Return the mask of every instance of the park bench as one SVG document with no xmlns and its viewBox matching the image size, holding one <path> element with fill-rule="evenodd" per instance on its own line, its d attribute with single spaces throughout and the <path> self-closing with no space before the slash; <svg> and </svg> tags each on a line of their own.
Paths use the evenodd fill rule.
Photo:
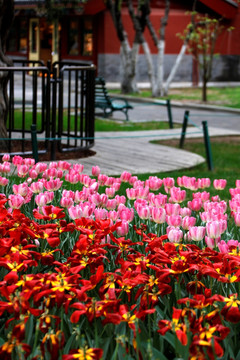
<svg viewBox="0 0 240 360">
<path fill-rule="evenodd" d="M 128 114 L 128 110 L 133 108 L 128 102 L 127 100 L 123 99 L 111 98 L 108 94 L 108 92 L 106 88 L 105 80 L 101 77 L 97 77 L 95 80 L 95 109 L 99 108 L 104 111 L 103 112 L 105 118 L 106 117 L 111 116 L 114 111 L 121 111 L 125 114 L 127 122 L 129 119 Z"/>
</svg>

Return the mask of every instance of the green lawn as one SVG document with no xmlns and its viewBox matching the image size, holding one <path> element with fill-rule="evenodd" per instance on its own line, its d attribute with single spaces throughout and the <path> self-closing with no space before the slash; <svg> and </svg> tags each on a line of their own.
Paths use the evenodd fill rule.
<svg viewBox="0 0 240 360">
<path fill-rule="evenodd" d="M 108 119 L 96 118 L 95 121 L 95 131 L 128 131 L 151 130 L 160 130 L 169 128 L 169 123 L 165 121 L 159 122 L 153 121 L 143 122 L 139 122 L 135 123 L 130 121 L 129 122 L 123 121 L 116 121 Z M 20 110 L 16 110 L 14 114 L 15 127 L 21 129 L 22 114 Z M 25 114 L 25 125 L 27 130 L 30 130 L 32 122 L 32 112 L 28 111 Z M 40 130 L 41 124 L 41 115 L 39 112 L 37 115 L 37 130 Z M 67 117 L 68 116 L 64 115 L 64 125 L 63 127 L 65 131 L 67 128 Z M 71 116 L 71 130 L 74 130 L 74 116 Z M 180 124 L 174 124 L 174 127 L 180 127 Z"/>
<path fill-rule="evenodd" d="M 236 108 L 240 108 L 240 87 L 223 87 L 225 88 L 210 87 L 207 92 L 208 96 L 208 104 L 212 104 L 216 105 Z M 167 98 L 178 101 L 191 101 L 201 103 L 201 98 L 202 92 L 201 88 L 190 88 L 178 89 L 170 89 Z M 151 96 L 151 90 L 141 90 L 139 94 L 135 93 L 130 95 L 141 97 L 148 98 L 152 97 Z M 109 88 L 109 92 L 119 94 L 121 90 L 110 90 Z"/>
<path fill-rule="evenodd" d="M 161 178 L 170 176 L 176 178 L 185 175 L 190 177 L 203 178 L 208 177 L 212 180 L 222 178 L 227 179 L 228 184 L 228 188 L 235 187 L 235 180 L 240 178 L 239 156 L 240 154 L 240 137 L 217 137 L 215 138 L 211 138 L 211 144 L 213 163 L 214 167 L 213 171 L 209 171 L 208 168 L 207 163 L 202 164 L 193 168 L 176 171 L 154 174 Z M 203 139 L 185 139 L 184 150 L 190 151 L 198 154 L 206 158 L 206 153 Z M 179 147 L 179 140 L 164 140 L 162 141 L 154 141 L 154 143 L 158 143 L 162 145 Z M 150 174 L 142 174 L 138 176 L 142 181 L 148 178 Z M 228 190 L 222 192 L 224 198 L 231 199 Z"/>
</svg>

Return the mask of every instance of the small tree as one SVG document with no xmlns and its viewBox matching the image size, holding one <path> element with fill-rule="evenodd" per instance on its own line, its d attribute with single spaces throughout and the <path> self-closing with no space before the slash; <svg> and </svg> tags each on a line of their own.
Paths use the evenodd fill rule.
<svg viewBox="0 0 240 360">
<path fill-rule="evenodd" d="M 194 19 L 187 27 L 184 32 L 181 36 L 184 41 L 186 41 L 186 37 L 188 37 L 188 50 L 192 55 L 195 59 L 199 65 L 200 69 L 200 73 L 202 80 L 202 101 L 205 102 L 207 101 L 207 84 L 211 78 L 214 56 L 216 56 L 215 50 L 216 42 L 219 36 L 223 31 L 226 27 L 222 23 L 222 19 L 211 18 L 207 15 L 201 15 L 195 12 L 193 15 Z M 227 29 L 231 31 L 231 28 Z"/>
</svg>

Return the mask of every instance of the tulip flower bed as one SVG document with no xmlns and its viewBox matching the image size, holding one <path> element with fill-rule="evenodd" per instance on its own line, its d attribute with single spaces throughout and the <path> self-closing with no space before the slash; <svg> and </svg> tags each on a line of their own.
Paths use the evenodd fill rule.
<svg viewBox="0 0 240 360">
<path fill-rule="evenodd" d="M 152 177 L 142 182 L 138 178 L 125 171 L 118 179 L 101 174 L 99 167 L 93 167 L 91 176 L 84 174 L 82 164 L 72 165 L 65 161 L 34 164 L 33 160 L 14 156 L 12 162 L 6 154 L 0 167 L 2 189 L 0 197 L 0 359 L 62 360 L 79 359 L 164 359 L 239 359 L 240 307 L 240 244 L 239 240 L 240 212 L 240 181 L 236 179 L 236 187 L 229 190 L 232 198 L 228 203 L 220 198 L 222 189 L 227 185 L 224 179 L 215 180 L 212 185 L 208 178 L 195 179 L 184 176 L 177 179 Z M 10 166 L 14 167 L 16 176 L 10 174 Z M 128 189 L 122 194 L 123 186 Z"/>
</svg>

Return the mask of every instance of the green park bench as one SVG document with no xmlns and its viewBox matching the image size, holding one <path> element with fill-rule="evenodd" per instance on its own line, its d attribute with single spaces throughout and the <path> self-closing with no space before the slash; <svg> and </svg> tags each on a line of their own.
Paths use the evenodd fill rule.
<svg viewBox="0 0 240 360">
<path fill-rule="evenodd" d="M 108 94 L 108 92 L 106 88 L 105 80 L 101 77 L 97 77 L 95 80 L 95 109 L 99 108 L 104 111 L 103 112 L 105 118 L 111 115 L 115 111 L 121 111 L 125 114 L 127 122 L 129 119 L 128 114 L 128 110 L 133 108 L 128 102 L 127 100 L 123 99 L 111 98 Z"/>
</svg>

